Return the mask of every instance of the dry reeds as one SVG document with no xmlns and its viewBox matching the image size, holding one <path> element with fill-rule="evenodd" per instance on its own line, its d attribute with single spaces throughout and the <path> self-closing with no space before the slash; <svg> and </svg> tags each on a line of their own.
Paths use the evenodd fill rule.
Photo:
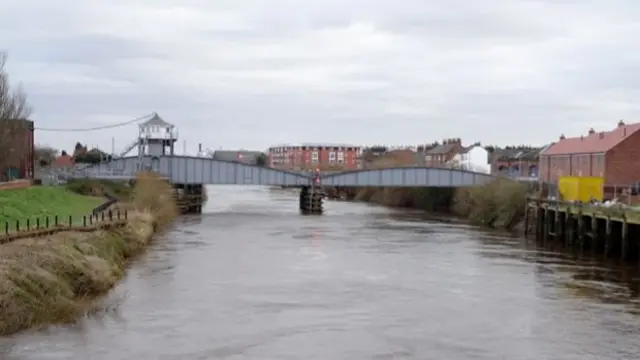
<svg viewBox="0 0 640 360">
<path fill-rule="evenodd" d="M 179 209 L 174 199 L 171 185 L 167 180 L 160 178 L 157 174 L 148 172 L 142 172 L 137 174 L 136 179 L 136 185 L 133 189 L 131 203 L 135 210 L 146 212 L 153 214 L 155 220 L 157 225 L 162 227 L 170 223 L 179 213 Z"/>
<path fill-rule="evenodd" d="M 84 307 L 87 298 L 92 298 L 106 292 L 123 276 L 126 263 L 133 256 L 143 250 L 152 237 L 156 226 L 168 224 L 177 214 L 177 209 L 170 192 L 172 186 L 152 174 L 141 174 L 133 191 L 130 205 L 133 210 L 129 214 L 129 222 L 125 227 L 112 230 L 101 230 L 91 233 L 62 232 L 47 238 L 25 239 L 2 245 L 0 255 L 0 335 L 10 334 L 39 324 L 72 321 Z"/>
</svg>

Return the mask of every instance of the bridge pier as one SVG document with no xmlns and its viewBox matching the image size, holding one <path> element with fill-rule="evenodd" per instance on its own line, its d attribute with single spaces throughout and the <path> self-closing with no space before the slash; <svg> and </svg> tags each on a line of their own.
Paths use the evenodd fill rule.
<svg viewBox="0 0 640 360">
<path fill-rule="evenodd" d="M 179 208 L 182 214 L 187 214 L 202 213 L 202 206 L 204 202 L 204 188 L 203 184 L 187 184 L 173 183 L 174 191 L 174 195 Z"/>
<path fill-rule="evenodd" d="M 301 189 L 299 197 L 299 207 L 301 214 L 306 215 L 319 215 L 323 213 L 323 200 L 324 194 L 321 188 L 317 187 L 312 187 L 306 186 Z"/>
</svg>

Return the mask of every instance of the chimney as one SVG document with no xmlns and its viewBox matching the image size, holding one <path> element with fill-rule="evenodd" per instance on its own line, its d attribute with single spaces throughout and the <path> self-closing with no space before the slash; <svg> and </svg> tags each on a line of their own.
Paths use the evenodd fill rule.
<svg viewBox="0 0 640 360">
<path fill-rule="evenodd" d="M 589 135 L 593 135 L 595 132 L 596 131 L 592 128 L 590 128 L 588 133 Z"/>
<path fill-rule="evenodd" d="M 564 134 L 561 134 L 559 138 L 559 140 L 565 140 L 566 138 Z"/>
<path fill-rule="evenodd" d="M 625 124 L 623 120 L 621 119 L 618 123 L 618 127 L 622 127 L 626 125 Z"/>
<path fill-rule="evenodd" d="M 584 138 L 583 134 L 582 136 L 581 134 L 580 139 L 583 140 Z"/>
<path fill-rule="evenodd" d="M 602 139 L 604 138 L 604 132 L 600 132 L 599 134 L 599 138 Z"/>
<path fill-rule="evenodd" d="M 623 128 L 623 136 L 624 138 L 627 134 L 627 130 L 626 126 L 624 127 Z"/>
</svg>

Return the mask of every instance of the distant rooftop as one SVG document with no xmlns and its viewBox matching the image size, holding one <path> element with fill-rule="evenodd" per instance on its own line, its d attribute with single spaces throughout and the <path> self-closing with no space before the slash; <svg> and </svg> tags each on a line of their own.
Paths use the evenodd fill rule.
<svg viewBox="0 0 640 360">
<path fill-rule="evenodd" d="M 361 147 L 361 145 L 354 144 L 334 143 L 299 143 L 297 144 L 279 144 L 270 146 L 270 148 L 285 147 Z"/>
</svg>

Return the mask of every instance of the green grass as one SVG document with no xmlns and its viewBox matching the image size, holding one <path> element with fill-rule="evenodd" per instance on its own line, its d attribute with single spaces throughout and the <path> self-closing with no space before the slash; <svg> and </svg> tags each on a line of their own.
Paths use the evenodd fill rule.
<svg viewBox="0 0 640 360">
<path fill-rule="evenodd" d="M 45 186 L 33 186 L 25 189 L 7 190 L 0 190 L 0 232 L 4 232 L 5 222 L 9 222 L 11 230 L 15 229 L 16 221 L 19 220 L 23 229 L 26 225 L 26 220 L 29 219 L 32 227 L 35 227 L 35 222 L 36 218 L 40 218 L 40 223 L 44 225 L 46 216 L 49 217 L 52 225 L 55 216 L 59 216 L 59 222 L 64 224 L 68 223 L 69 216 L 72 215 L 74 224 L 82 224 L 82 215 L 87 215 L 96 207 L 106 200 L 101 197 L 82 196 L 63 187 Z"/>
</svg>

